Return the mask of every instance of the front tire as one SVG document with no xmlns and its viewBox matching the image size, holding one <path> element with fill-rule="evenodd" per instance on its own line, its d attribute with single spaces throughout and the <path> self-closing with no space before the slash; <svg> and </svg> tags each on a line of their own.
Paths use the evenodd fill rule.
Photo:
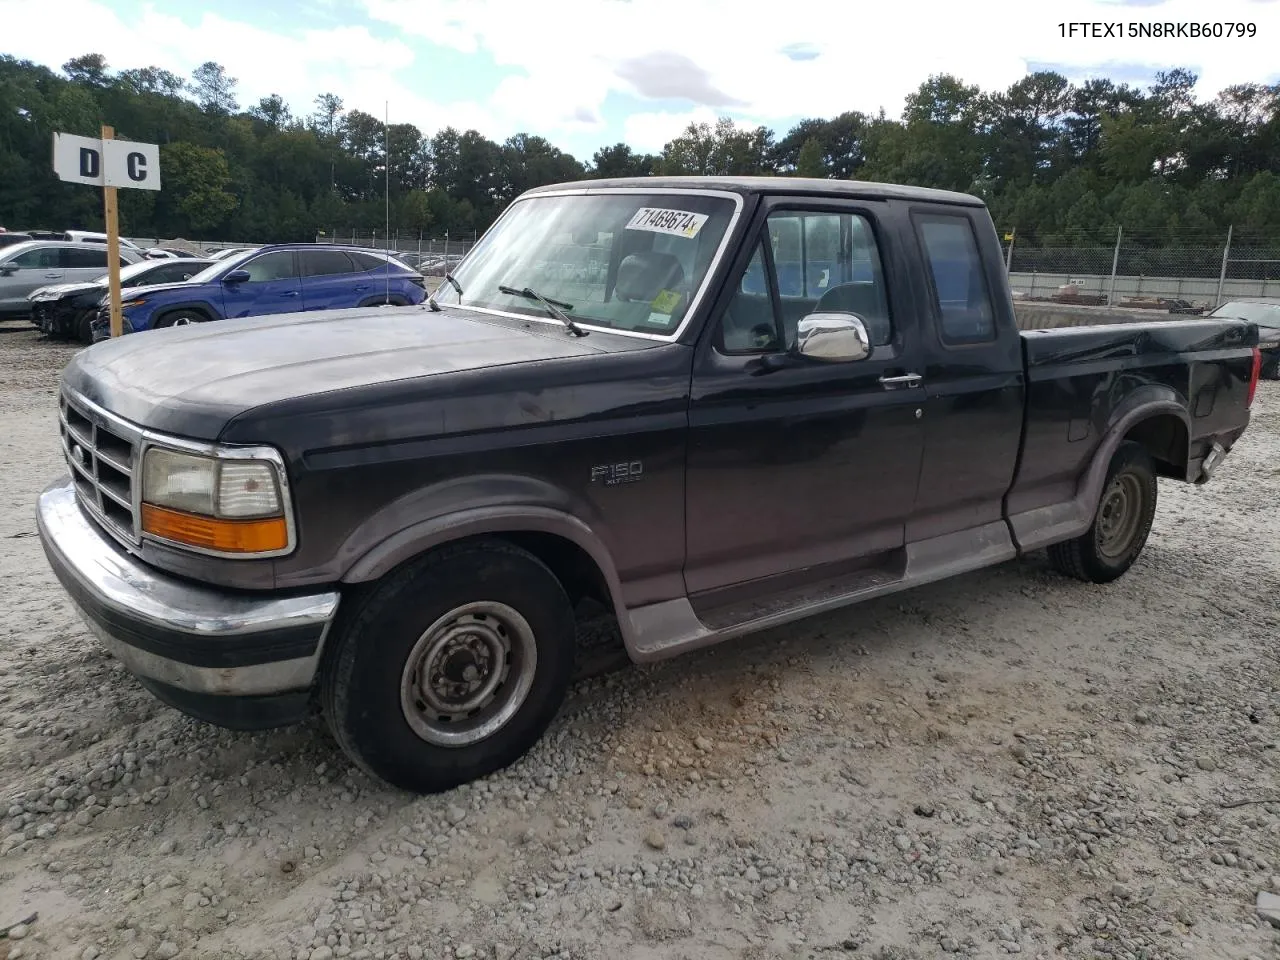
<svg viewBox="0 0 1280 960">
<path fill-rule="evenodd" d="M 398 568 L 373 587 L 336 626 L 321 685 L 322 708 L 333 734 L 347 756 L 368 773 L 405 790 L 429 794 L 447 790 L 508 766 L 532 748 L 556 714 L 568 688 L 574 663 L 575 616 L 557 577 L 535 556 L 502 540 L 479 540 L 435 550 Z"/>
<path fill-rule="evenodd" d="M 1051 563 L 1061 573 L 1088 582 L 1103 584 L 1116 580 L 1130 568 L 1143 550 L 1151 529 L 1157 504 L 1157 480 L 1150 456 L 1140 444 L 1125 441 L 1117 450 L 1111 461 L 1093 522 L 1084 534 L 1073 540 L 1050 546 L 1048 552 Z"/>
<path fill-rule="evenodd" d="M 157 329 L 208 322 L 209 317 L 196 310 L 178 310 L 160 317 L 156 323 Z"/>
<path fill-rule="evenodd" d="M 85 345 L 92 345 L 93 341 L 92 325 L 98 313 L 97 308 L 90 308 L 79 312 L 75 324 L 75 333 L 78 340 Z"/>
</svg>

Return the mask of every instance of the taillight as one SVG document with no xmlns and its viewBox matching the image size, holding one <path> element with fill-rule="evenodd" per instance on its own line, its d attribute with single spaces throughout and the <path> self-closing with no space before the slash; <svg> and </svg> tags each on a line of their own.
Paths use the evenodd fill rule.
<svg viewBox="0 0 1280 960">
<path fill-rule="evenodd" d="M 412 283 L 420 287 L 425 289 L 426 282 L 423 276 L 415 273 L 407 275 L 407 279 Z"/>
<path fill-rule="evenodd" d="M 1260 348 L 1255 346 L 1253 349 L 1253 358 L 1249 384 L 1248 389 L 1246 407 L 1251 406 L 1254 400 L 1256 390 L 1260 377 L 1262 361 Z"/>
</svg>

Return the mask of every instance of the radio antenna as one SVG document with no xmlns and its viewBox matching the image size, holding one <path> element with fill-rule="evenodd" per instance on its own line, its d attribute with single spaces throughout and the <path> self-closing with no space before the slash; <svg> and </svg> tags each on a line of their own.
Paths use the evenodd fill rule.
<svg viewBox="0 0 1280 960">
<path fill-rule="evenodd" d="M 390 245 L 390 214 L 389 191 L 390 164 L 389 141 L 389 101 L 384 101 L 384 143 L 385 165 L 384 175 L 385 187 L 385 235 Z M 388 255 L 386 264 L 385 279 L 385 293 L 386 303 L 390 302 L 390 277 L 391 259 Z"/>
</svg>

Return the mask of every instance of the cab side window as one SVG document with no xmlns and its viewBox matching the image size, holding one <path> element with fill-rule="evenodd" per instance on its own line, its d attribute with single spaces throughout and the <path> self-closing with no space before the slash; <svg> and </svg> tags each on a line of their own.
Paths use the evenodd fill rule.
<svg viewBox="0 0 1280 960">
<path fill-rule="evenodd" d="M 96 246 L 85 244 L 80 248 L 63 248 L 59 251 L 60 255 L 60 265 L 65 268 L 83 269 L 92 268 L 106 270 L 108 265 L 107 250 L 105 246 Z"/>
<path fill-rule="evenodd" d="M 717 347 L 724 354 L 755 354 L 781 350 L 779 336 L 780 324 L 774 309 L 772 293 L 773 276 L 767 270 L 762 241 L 758 241 L 753 255 L 746 269 L 738 289 L 721 318 Z"/>
<path fill-rule="evenodd" d="M 886 345 L 893 339 L 893 326 L 878 246 L 871 225 L 865 217 L 850 213 L 784 211 L 770 214 L 761 242 L 769 243 L 769 259 L 758 248 L 746 269 L 723 319 L 720 342 L 725 353 L 757 353 L 790 348 L 795 342 L 799 319 L 817 312 L 853 313 L 865 323 L 872 345 Z M 766 339 L 763 330 L 772 327 L 772 339 Z M 771 291 L 777 292 L 777 311 Z"/>
<path fill-rule="evenodd" d="M 303 277 L 310 277 L 346 274 L 355 272 L 355 268 L 347 254 L 342 251 L 304 251 L 299 254 L 301 262 L 301 273 Z"/>
<path fill-rule="evenodd" d="M 10 264 L 15 265 L 20 269 L 50 269 L 59 267 L 59 252 L 57 248 L 46 248 L 28 250 L 14 256 L 7 261 Z"/>
<path fill-rule="evenodd" d="M 294 263 L 295 258 L 292 251 L 280 251 L 266 254 L 251 261 L 242 267 L 249 273 L 249 282 L 267 282 L 287 279 L 291 279 L 297 276 Z"/>
<path fill-rule="evenodd" d="M 941 324 L 941 338 L 946 345 L 961 345 L 993 341 L 996 336 L 994 312 L 972 223 L 968 217 L 961 215 L 928 214 L 915 217 L 916 227 L 929 265 L 935 300 Z"/>
</svg>

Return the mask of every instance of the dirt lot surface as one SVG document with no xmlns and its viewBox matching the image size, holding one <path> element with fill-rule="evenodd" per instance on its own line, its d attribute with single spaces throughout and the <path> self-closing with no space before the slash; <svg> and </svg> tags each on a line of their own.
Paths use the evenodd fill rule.
<svg viewBox="0 0 1280 960">
<path fill-rule="evenodd" d="M 1258 891 L 1280 892 L 1280 819 L 1278 655 L 1280 384 L 1263 383 L 1252 428 L 1207 488 L 1162 483 L 1156 527 L 1143 558 L 1127 577 L 1105 589 L 1058 578 L 1036 557 L 645 669 L 633 667 L 582 682 L 535 753 L 501 775 L 446 795 L 417 799 L 373 783 L 346 763 L 319 722 L 256 736 L 219 731 L 159 705 L 94 644 L 51 575 L 34 532 L 33 502 L 42 485 L 61 471 L 56 435 L 55 378 L 75 348 L 41 341 L 21 327 L 0 334 L 0 883 L 0 928 L 39 914 L 0 941 L 0 958 L 537 958 L 1001 957 L 1238 958 L 1280 956 L 1280 934 L 1254 913 Z"/>
</svg>

